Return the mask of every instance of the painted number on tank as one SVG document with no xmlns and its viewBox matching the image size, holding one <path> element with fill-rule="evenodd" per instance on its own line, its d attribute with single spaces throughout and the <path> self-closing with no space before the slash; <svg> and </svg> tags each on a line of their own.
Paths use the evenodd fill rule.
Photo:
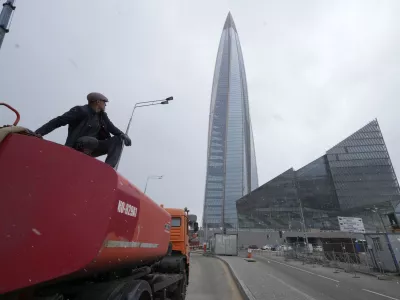
<svg viewBox="0 0 400 300">
<path fill-rule="evenodd" d="M 136 217 L 137 215 L 137 208 L 131 205 L 120 200 L 119 199 L 118 208 L 119 209 L 117 209 L 119 213 L 122 213 L 132 217 Z"/>
</svg>

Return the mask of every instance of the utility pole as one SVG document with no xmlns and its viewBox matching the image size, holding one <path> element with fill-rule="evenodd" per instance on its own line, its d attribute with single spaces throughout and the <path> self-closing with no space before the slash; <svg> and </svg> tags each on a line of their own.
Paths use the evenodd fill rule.
<svg viewBox="0 0 400 300">
<path fill-rule="evenodd" d="M 15 0 L 6 0 L 6 1 L 3 5 L 2 12 L 1 10 L 0 17 L 0 48 L 1 48 L 4 38 L 5 34 L 9 32 L 9 26 L 11 22 L 10 22 L 14 11 L 16 7 L 14 5 Z"/>
<path fill-rule="evenodd" d="M 294 172 L 294 183 L 297 200 L 299 201 L 300 213 L 302 221 L 303 222 L 301 222 L 303 226 L 302 227 L 305 241 L 305 245 L 308 253 L 308 236 L 307 236 L 305 220 L 304 216 L 302 203 L 301 199 L 299 195 L 299 183 L 298 183 L 296 171 L 292 171 Z"/>
<path fill-rule="evenodd" d="M 387 229 L 381 214 L 380 214 L 378 210 L 377 209 L 376 213 L 379 217 L 382 224 L 382 225 L 384 232 L 384 233 L 388 233 Z"/>
<path fill-rule="evenodd" d="M 204 235 L 204 239 L 206 243 L 208 239 L 208 220 L 209 222 L 208 213 L 208 208 L 207 201 L 205 201 L 203 212 L 203 222 L 205 226 L 204 225 L 203 230 L 205 230 Z"/>
<path fill-rule="evenodd" d="M 306 226 L 304 216 L 303 210 L 302 203 L 300 198 L 298 198 L 299 202 L 301 216 L 302 220 L 304 237 L 305 237 L 305 241 L 307 250 L 308 250 L 308 239 L 306 231 Z"/>
<path fill-rule="evenodd" d="M 208 226 L 207 217 L 206 219 L 205 234 L 205 242 L 207 242 L 208 238 Z"/>
</svg>

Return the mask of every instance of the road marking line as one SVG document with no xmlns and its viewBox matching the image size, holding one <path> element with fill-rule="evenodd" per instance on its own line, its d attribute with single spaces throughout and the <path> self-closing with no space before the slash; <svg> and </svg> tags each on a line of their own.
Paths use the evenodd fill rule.
<svg viewBox="0 0 400 300">
<path fill-rule="evenodd" d="M 385 297 L 389 299 L 396 300 L 400 300 L 396 298 L 395 298 L 379 293 L 369 290 L 365 289 L 361 289 L 364 291 L 378 295 L 383 296 L 381 297 Z"/>
<path fill-rule="evenodd" d="M 335 282 L 339 283 L 339 281 L 328 277 L 322 275 L 316 274 L 318 276 L 326 279 L 331 280 Z"/>
<path fill-rule="evenodd" d="M 280 262 L 276 261 L 272 259 L 269 259 L 272 261 L 279 264 L 285 265 L 285 266 L 293 268 L 303 272 L 308 273 L 314 275 L 315 275 L 315 274 L 309 271 L 296 267 Z"/>
<path fill-rule="evenodd" d="M 299 268 L 283 263 L 272 259 L 266 258 L 276 263 L 284 265 L 291 268 L 296 269 L 303 272 L 317 276 L 323 278 L 333 281 L 337 283 L 339 283 L 339 281 L 335 279 L 331 278 L 321 275 L 315 273 Z M 394 300 L 398 300 L 400 299 L 396 299 Z"/>
<path fill-rule="evenodd" d="M 286 286 L 290 289 L 300 294 L 306 298 L 308 300 L 316 300 L 316 299 L 309 295 L 296 288 L 292 286 L 275 276 L 269 273 L 266 274 L 266 275 L 273 278 L 282 284 Z"/>
</svg>

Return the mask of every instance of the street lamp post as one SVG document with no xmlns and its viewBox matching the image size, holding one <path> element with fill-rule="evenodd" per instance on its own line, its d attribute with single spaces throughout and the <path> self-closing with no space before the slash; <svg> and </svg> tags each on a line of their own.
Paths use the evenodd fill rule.
<svg viewBox="0 0 400 300">
<path fill-rule="evenodd" d="M 166 99 L 156 100 L 151 101 L 139 102 L 135 103 L 126 129 L 125 134 L 128 135 L 131 124 L 133 117 L 134 111 L 135 113 L 136 108 L 147 107 L 147 106 L 162 105 L 169 104 L 169 101 L 172 101 L 173 99 L 172 95 L 171 97 L 165 98 Z M 119 163 L 122 155 L 123 147 L 124 149 L 124 145 L 123 143 L 121 153 L 118 159 L 118 161 L 115 167 L 115 170 L 118 170 Z"/>
<path fill-rule="evenodd" d="M 307 250 L 308 250 L 308 239 L 305 221 L 303 210 L 301 199 L 299 197 L 298 201 L 299 200 L 300 211 L 302 220 L 304 237 L 305 238 L 305 242 Z"/>
<path fill-rule="evenodd" d="M 295 171 L 294 176 L 294 183 L 296 195 L 298 202 L 299 202 L 300 214 L 302 220 L 301 222 L 303 226 L 302 226 L 304 237 L 304 242 L 308 253 L 309 245 L 306 226 L 303 209 L 302 202 L 301 197 L 300 199 L 298 188 L 299 190 L 299 183 L 297 179 L 297 175 Z"/>
<path fill-rule="evenodd" d="M 163 175 L 159 176 L 155 175 L 150 175 L 152 176 L 148 176 L 146 182 L 144 190 L 144 194 L 146 194 L 147 186 L 150 179 L 162 179 L 163 177 Z"/>
</svg>

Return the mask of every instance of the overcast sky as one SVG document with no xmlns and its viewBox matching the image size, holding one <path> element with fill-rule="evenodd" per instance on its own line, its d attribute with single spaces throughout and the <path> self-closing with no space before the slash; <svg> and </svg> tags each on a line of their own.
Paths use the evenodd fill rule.
<svg viewBox="0 0 400 300">
<path fill-rule="evenodd" d="M 296 169 L 322 155 L 328 149 L 373 119 L 378 119 L 396 171 L 400 168 L 399 118 L 400 72 L 400 1 L 321 1 L 254 1 L 163 1 L 111 0 L 16 1 L 17 8 L 9 31 L 0 50 L 0 100 L 8 102 L 20 110 L 22 118 L 21 124 L 34 130 L 50 119 L 77 105 L 86 103 L 86 95 L 93 91 L 104 93 L 109 99 L 108 114 L 115 125 L 124 130 L 135 102 L 157 99 L 173 95 L 175 99 L 170 105 L 137 109 L 130 132 L 134 145 L 124 150 L 119 171 L 142 190 L 149 175 L 164 175 L 164 179 L 149 182 L 148 193 L 156 202 L 175 207 L 188 207 L 201 218 L 205 183 L 208 120 L 212 80 L 219 40 L 226 15 L 231 11 L 239 34 L 245 62 L 260 184 L 264 183 L 292 166 Z M 64 143 L 67 131 L 66 126 L 45 137 L 55 142 Z M 0 111 L 0 123 L 11 123 L 11 114 Z"/>
</svg>

